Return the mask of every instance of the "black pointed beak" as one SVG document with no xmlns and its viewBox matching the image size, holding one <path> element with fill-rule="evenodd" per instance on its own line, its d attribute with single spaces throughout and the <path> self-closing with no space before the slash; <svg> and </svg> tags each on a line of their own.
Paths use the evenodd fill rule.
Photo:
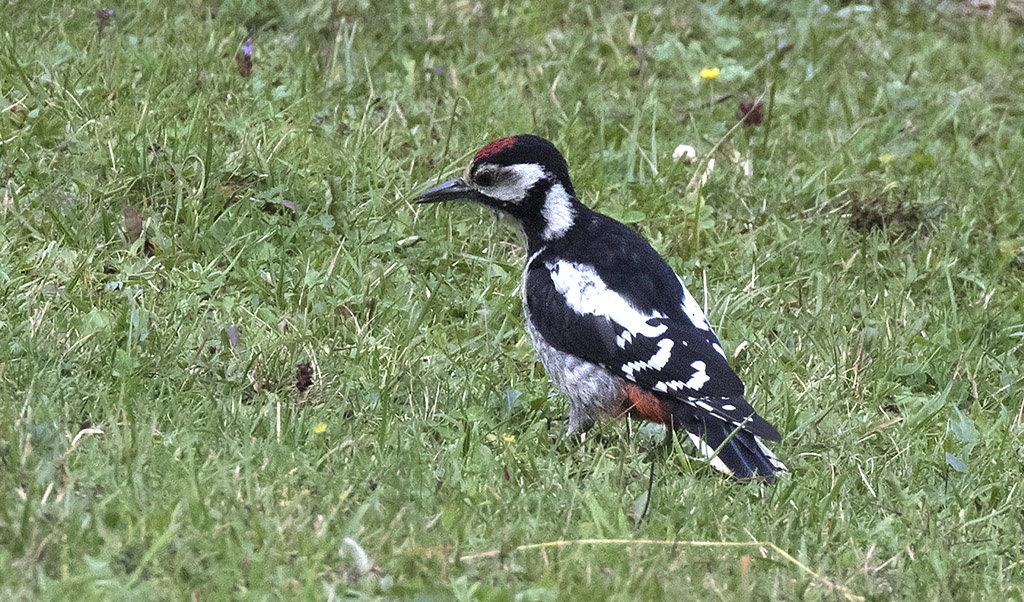
<svg viewBox="0 0 1024 602">
<path fill-rule="evenodd" d="M 435 203 L 457 200 L 467 200 L 480 202 L 483 197 L 480 193 L 468 186 L 464 178 L 459 177 L 440 184 L 429 189 L 417 196 L 413 201 L 418 204 Z"/>
</svg>

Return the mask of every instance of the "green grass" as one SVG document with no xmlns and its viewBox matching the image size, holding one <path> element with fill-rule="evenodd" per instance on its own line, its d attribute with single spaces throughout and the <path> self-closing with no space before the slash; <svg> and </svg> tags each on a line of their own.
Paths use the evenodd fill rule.
<svg viewBox="0 0 1024 602">
<path fill-rule="evenodd" d="M 0 451 L 0 597 L 8 600 L 314 600 L 335 597 L 482 600 L 837 600 L 846 593 L 872 600 L 1021 600 L 1024 595 L 1024 365 L 1024 116 L 1020 19 L 1002 5 L 992 17 L 907 2 L 850 15 L 817 3 L 739 3 L 672 8 L 669 3 L 311 3 L 185 1 L 90 6 L 25 0 L 0 7 Z M 422 208 L 408 204 L 416 191 L 460 169 L 487 140 L 524 131 L 545 135 L 564 150 L 582 200 L 640 230 L 685 278 L 708 311 L 756 406 L 785 436 L 775 449 L 793 472 L 773 488 L 733 484 L 640 424 L 605 423 L 582 445 L 564 437 L 566 404 L 552 392 L 524 334 L 517 285 L 524 254 L 513 230 L 475 207 Z M 587 538 L 773 543 L 822 579 L 768 548 L 604 544 L 516 550 L 526 544 Z M 670 160 L 680 142 L 717 161 L 709 183 L 698 192 L 685 190 L 697 167 Z M 765 101 L 765 123 L 729 132 L 741 97 Z M 253 73 L 243 78 L 235 57 L 252 35 Z M 651 461 L 657 466 L 649 513 L 641 521 Z M 308 362 L 315 384 L 298 392 L 296 370 Z M 347 536 L 364 549 L 373 568 L 361 571 Z M 116 10 L 98 37 L 95 8 Z M 717 80 L 700 80 L 704 67 L 721 67 Z"/>
</svg>

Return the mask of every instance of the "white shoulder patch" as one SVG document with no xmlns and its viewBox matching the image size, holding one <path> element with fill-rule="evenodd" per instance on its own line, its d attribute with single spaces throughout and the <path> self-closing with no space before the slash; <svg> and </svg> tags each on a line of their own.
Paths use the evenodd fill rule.
<svg viewBox="0 0 1024 602">
<path fill-rule="evenodd" d="M 621 347 L 638 335 L 654 338 L 664 333 L 668 327 L 663 324 L 649 324 L 650 319 L 666 317 L 661 312 L 645 313 L 635 308 L 623 297 L 606 285 L 591 265 L 564 261 L 546 263 L 556 290 L 563 295 L 569 308 L 581 315 L 593 315 L 605 317 L 623 327 L 625 331 L 616 342 Z"/>
</svg>

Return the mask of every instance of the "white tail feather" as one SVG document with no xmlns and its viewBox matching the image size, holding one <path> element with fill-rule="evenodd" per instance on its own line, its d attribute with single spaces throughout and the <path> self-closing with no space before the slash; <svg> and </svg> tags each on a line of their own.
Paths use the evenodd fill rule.
<svg viewBox="0 0 1024 602">
<path fill-rule="evenodd" d="M 702 438 L 695 434 L 687 432 L 688 436 L 703 456 L 709 459 L 712 467 L 730 476 L 734 474 L 732 470 L 728 468 L 724 462 L 715 454 L 715 450 L 710 447 Z"/>
<path fill-rule="evenodd" d="M 768 459 L 774 468 L 781 471 L 788 471 L 788 468 L 778 459 L 776 455 L 763 444 L 760 437 L 755 436 L 754 438 L 760 450 Z"/>
</svg>

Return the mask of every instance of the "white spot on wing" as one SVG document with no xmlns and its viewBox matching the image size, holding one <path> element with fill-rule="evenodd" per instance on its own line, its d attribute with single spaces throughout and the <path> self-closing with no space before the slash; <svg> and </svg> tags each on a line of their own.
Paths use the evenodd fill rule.
<svg viewBox="0 0 1024 602">
<path fill-rule="evenodd" d="M 694 327 L 700 330 L 711 330 L 710 326 L 702 310 L 694 298 L 689 292 L 682 279 L 677 276 L 683 291 L 682 309 L 690 320 Z"/>
<path fill-rule="evenodd" d="M 555 183 L 547 193 L 542 210 L 542 214 L 545 221 L 545 228 L 541 236 L 546 240 L 551 240 L 562 236 L 573 225 L 575 218 L 575 212 L 572 206 L 571 200 L 561 183 Z"/>
<path fill-rule="evenodd" d="M 684 382 L 679 380 L 659 381 L 654 385 L 653 389 L 663 392 L 668 392 L 669 389 L 676 390 L 687 388 L 693 390 L 700 390 L 706 382 L 710 380 L 706 372 L 706 364 L 700 360 L 692 362 L 691 366 L 695 371 L 688 381 Z M 698 399 L 690 399 L 693 403 L 699 406 L 703 409 L 713 414 L 715 409 L 705 402 Z"/>
<path fill-rule="evenodd" d="M 658 342 L 659 351 L 653 356 L 649 362 L 652 369 L 659 370 L 663 369 L 667 364 L 671 357 L 671 350 L 674 344 L 674 341 L 670 339 L 663 339 Z"/>
<path fill-rule="evenodd" d="M 717 343 L 712 343 L 712 346 L 715 351 L 719 353 L 722 357 L 726 357 L 724 351 L 721 346 Z"/>
<path fill-rule="evenodd" d="M 700 390 L 710 379 L 706 372 L 706 366 L 705 362 L 697 360 L 690 365 L 695 371 L 694 373 L 687 382 L 682 385 L 685 387 L 694 390 Z"/>
<path fill-rule="evenodd" d="M 605 284 L 591 265 L 563 261 L 547 264 L 553 284 L 558 292 L 563 295 L 569 308 L 578 314 L 601 316 L 611 319 L 626 330 L 621 336 L 625 340 L 630 340 L 638 334 L 653 339 L 668 330 L 666 325 L 648 323 L 655 318 L 665 318 L 664 314 L 657 311 L 647 314 L 635 308 L 624 298 Z"/>
<path fill-rule="evenodd" d="M 736 406 L 732 404 L 723 404 L 721 407 L 722 410 L 729 412 L 731 412 L 736 410 Z"/>
<path fill-rule="evenodd" d="M 640 370 L 647 369 L 660 370 L 664 368 L 667 364 L 671 357 L 671 352 L 674 342 L 670 339 L 663 339 L 658 342 L 658 350 L 650 360 L 644 361 L 634 361 L 623 365 L 622 369 L 628 378 L 633 379 L 633 373 Z"/>
<path fill-rule="evenodd" d="M 668 392 L 669 388 L 677 391 L 683 387 L 697 391 L 712 379 L 708 375 L 708 364 L 698 359 L 689 365 L 695 371 L 688 381 L 660 381 L 654 385 L 654 389 L 664 392 Z M 693 403 L 700 406 L 704 410 L 714 414 L 716 409 L 706 402 L 698 399 L 692 399 Z"/>
</svg>

